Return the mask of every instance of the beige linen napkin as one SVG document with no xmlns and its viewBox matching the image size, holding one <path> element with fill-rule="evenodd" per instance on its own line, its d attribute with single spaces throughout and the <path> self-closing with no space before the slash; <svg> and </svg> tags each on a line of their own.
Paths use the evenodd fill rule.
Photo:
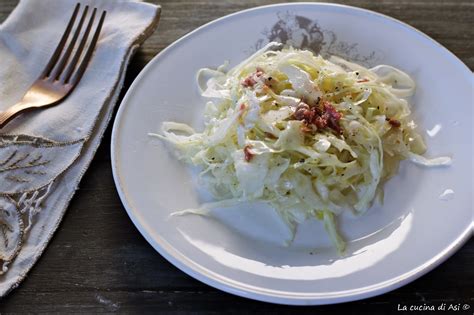
<svg viewBox="0 0 474 315">
<path fill-rule="evenodd" d="M 79 85 L 65 101 L 57 106 L 21 115 L 0 131 L 0 296 L 4 296 L 19 284 L 39 257 L 59 224 L 74 193 L 98 146 L 109 121 L 123 83 L 126 67 L 134 51 L 156 29 L 161 7 L 136 1 L 81 0 L 81 4 L 107 10 L 107 17 L 94 55 Z M 77 0 L 23 0 L 0 27 L 0 110 L 4 110 L 19 101 L 28 88 L 43 70 L 59 40 L 73 10 Z"/>
</svg>

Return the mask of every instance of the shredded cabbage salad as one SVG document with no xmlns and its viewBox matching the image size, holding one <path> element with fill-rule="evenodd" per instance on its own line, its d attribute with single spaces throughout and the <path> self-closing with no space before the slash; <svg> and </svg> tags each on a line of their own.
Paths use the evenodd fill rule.
<svg viewBox="0 0 474 315">
<path fill-rule="evenodd" d="M 377 197 L 383 198 L 382 184 L 396 173 L 401 160 L 408 159 L 418 164 L 429 166 L 450 164 L 451 160 L 448 156 L 431 159 L 422 156 L 426 149 L 423 139 L 416 131 L 416 125 L 410 117 L 410 107 L 406 99 L 414 93 L 415 83 L 406 73 L 385 64 L 369 69 L 336 57 L 326 60 L 309 51 L 296 49 L 276 43 L 270 43 L 249 58 L 228 71 L 222 66 L 217 69 L 201 69 L 198 74 L 198 83 L 205 75 L 209 78 L 202 90 L 202 95 L 211 99 L 205 107 L 205 129 L 198 133 L 185 123 L 163 122 L 161 134 L 151 134 L 172 144 L 176 149 L 177 157 L 187 163 L 201 168 L 200 178 L 215 198 L 215 202 L 203 204 L 200 208 L 180 211 L 174 214 L 190 214 L 209 215 L 212 208 L 233 206 L 243 201 L 265 201 L 273 207 L 294 233 L 298 224 L 311 217 L 322 220 L 329 236 L 340 253 L 345 249 L 345 242 L 337 231 L 335 217 L 345 211 L 351 211 L 356 215 L 364 213 Z"/>
</svg>

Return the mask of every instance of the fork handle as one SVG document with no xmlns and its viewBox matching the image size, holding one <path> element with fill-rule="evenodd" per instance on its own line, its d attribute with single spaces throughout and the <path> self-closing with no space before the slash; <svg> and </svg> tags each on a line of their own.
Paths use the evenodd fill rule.
<svg viewBox="0 0 474 315">
<path fill-rule="evenodd" d="M 0 129 L 4 127 L 8 122 L 22 112 L 27 110 L 30 109 L 34 109 L 35 107 L 31 105 L 31 103 L 21 101 L 16 104 L 10 107 L 4 111 L 0 113 Z"/>
</svg>

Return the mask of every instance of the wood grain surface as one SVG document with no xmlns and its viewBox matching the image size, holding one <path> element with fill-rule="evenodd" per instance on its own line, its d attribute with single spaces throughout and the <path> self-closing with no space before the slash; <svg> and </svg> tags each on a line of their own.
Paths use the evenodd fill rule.
<svg viewBox="0 0 474 315">
<path fill-rule="evenodd" d="M 166 261 L 143 239 L 128 217 L 117 195 L 112 178 L 110 162 L 110 127 L 90 168 L 82 181 L 62 223 L 43 255 L 21 286 L 0 302 L 0 313 L 59 312 L 91 313 L 100 312 L 144 313 L 228 313 L 242 314 L 259 312 L 268 313 L 357 314 L 365 313 L 382 314 L 401 314 L 397 309 L 399 305 L 438 305 L 442 303 L 470 304 L 471 310 L 456 313 L 473 314 L 474 302 L 474 240 L 470 240 L 453 256 L 437 268 L 419 279 L 399 289 L 370 299 L 337 305 L 310 307 L 293 307 L 276 305 L 249 300 L 221 292 L 191 278 Z M 361 0 L 335 2 L 367 8 L 399 19 L 419 29 L 441 43 L 467 64 L 472 70 L 474 66 L 474 1 L 392 0 L 377 1 Z M 137 53 L 129 67 L 124 92 L 143 67 L 158 53 L 172 42 L 201 25 L 216 18 L 244 9 L 260 5 L 283 2 L 266 0 L 166 1 L 159 1 L 163 8 L 162 17 L 159 28 Z M 4 20 L 17 4 L 18 0 L 0 0 L 0 22 Z"/>
</svg>

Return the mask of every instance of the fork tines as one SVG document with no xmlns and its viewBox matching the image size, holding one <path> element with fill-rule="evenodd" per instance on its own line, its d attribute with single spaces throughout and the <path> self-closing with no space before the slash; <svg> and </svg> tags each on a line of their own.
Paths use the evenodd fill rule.
<svg viewBox="0 0 474 315">
<path fill-rule="evenodd" d="M 84 6 L 79 21 L 76 23 L 77 18 L 81 9 L 81 4 L 77 3 L 64 33 L 49 62 L 45 70 L 42 75 L 43 79 L 53 81 L 57 80 L 64 84 L 70 84 L 75 85 L 80 79 L 84 72 L 91 57 L 98 40 L 99 35 L 101 31 L 106 14 L 105 10 L 100 13 L 100 17 L 97 22 L 97 8 L 90 9 L 88 5 Z M 90 36 L 94 25 L 95 31 L 92 32 L 93 36 Z M 88 19 L 86 26 L 83 26 Z"/>
</svg>

